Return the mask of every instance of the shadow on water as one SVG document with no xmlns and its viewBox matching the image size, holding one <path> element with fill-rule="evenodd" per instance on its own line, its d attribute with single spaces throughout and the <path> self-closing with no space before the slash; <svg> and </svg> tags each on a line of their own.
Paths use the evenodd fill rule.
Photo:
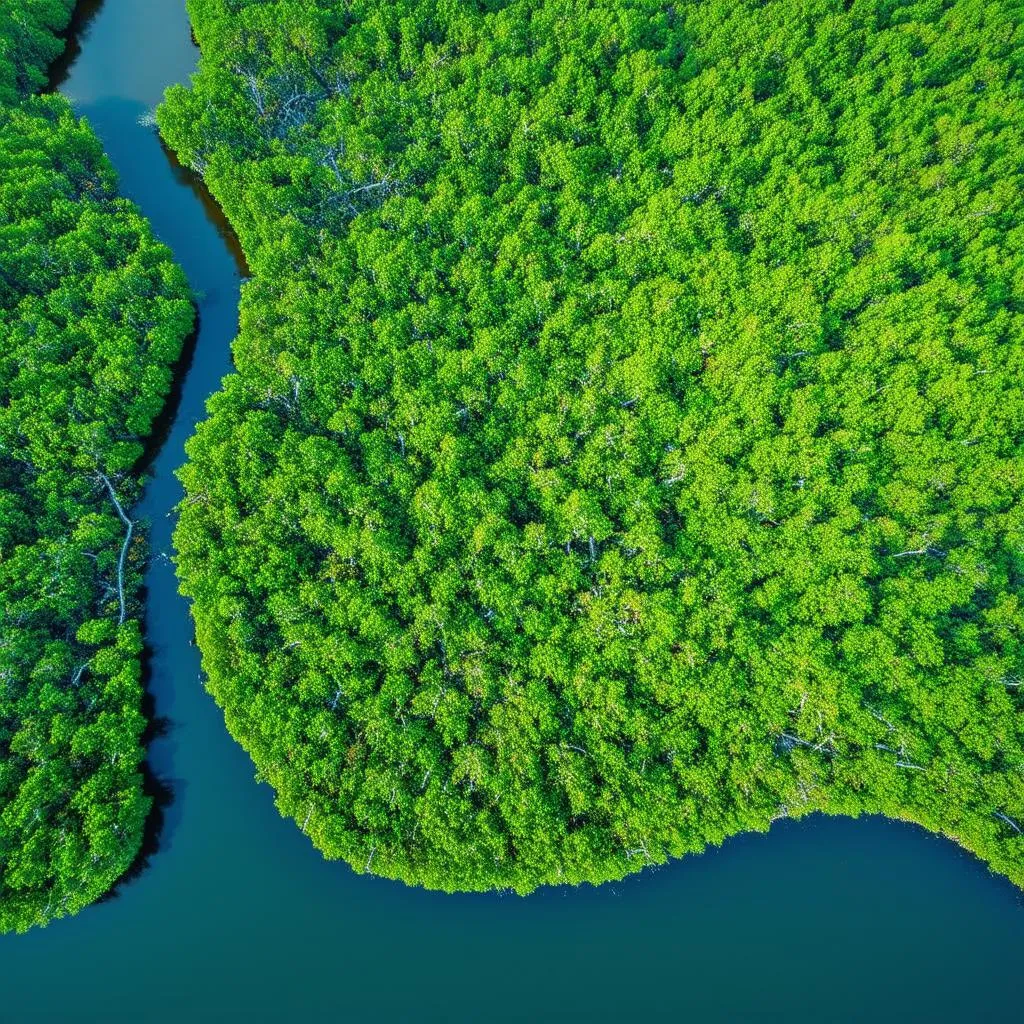
<svg viewBox="0 0 1024 1024">
<path fill-rule="evenodd" d="M 172 367 L 172 384 L 163 407 L 155 420 L 142 457 L 134 471 L 139 475 L 147 474 L 166 443 L 177 420 L 184 391 L 185 382 L 194 362 L 199 337 L 202 331 L 202 310 L 199 303 L 194 303 L 195 322 L 193 329 L 183 343 L 181 354 Z M 208 222 L 216 228 L 218 235 L 234 261 L 240 278 L 244 281 L 250 276 L 250 271 L 242 248 L 223 212 L 214 200 L 198 175 L 183 165 L 160 138 L 160 147 L 166 158 L 176 181 L 190 190 L 200 204 Z"/>
<path fill-rule="evenodd" d="M 152 666 L 157 655 L 151 644 L 144 640 L 141 662 L 141 680 L 143 691 L 141 710 L 147 724 L 139 740 L 147 755 L 142 767 L 144 792 L 152 801 L 143 836 L 143 842 L 138 856 L 128 872 L 115 884 L 115 888 L 140 876 L 158 851 L 170 849 L 176 827 L 180 821 L 181 800 L 187 783 L 181 778 L 171 778 L 157 770 L 152 755 L 154 742 L 160 741 L 164 748 L 159 760 L 162 766 L 173 765 L 176 744 L 174 738 L 175 723 L 172 717 L 160 713 L 160 697 L 154 684 L 155 674 Z M 144 586 L 139 594 L 143 607 L 147 607 L 148 589 Z M 163 557 L 150 551 L 149 557 Z"/>
<path fill-rule="evenodd" d="M 67 80 L 71 69 L 80 55 L 90 26 L 103 7 L 105 0 L 81 0 L 75 7 L 70 23 L 61 37 L 66 40 L 65 50 L 49 69 L 46 92 L 56 92 Z"/>
<path fill-rule="evenodd" d="M 178 822 L 170 819 L 181 817 L 168 812 L 175 807 L 184 785 L 183 780 L 166 781 L 158 778 L 149 766 L 148 762 L 144 762 L 142 768 L 144 793 L 151 801 L 151 808 L 144 825 L 142 841 L 137 855 L 127 870 L 96 903 L 103 904 L 118 899 L 126 887 L 144 875 L 151 865 L 152 859 L 159 853 L 169 851 L 174 830 Z M 167 720 L 155 720 L 158 727 L 167 725 Z"/>
<path fill-rule="evenodd" d="M 181 353 L 171 368 L 172 382 L 162 409 L 153 422 L 150 434 L 145 443 L 143 454 L 132 472 L 138 477 L 145 479 L 168 439 L 175 424 L 183 397 L 185 380 L 193 365 L 201 328 L 201 310 L 194 301 L 193 306 L 195 318 L 193 328 L 183 343 Z M 141 606 L 145 607 L 144 595 Z"/>
<path fill-rule="evenodd" d="M 243 249 L 235 233 L 223 211 L 213 198 L 202 179 L 196 172 L 184 166 L 160 138 L 160 144 L 177 182 L 189 188 L 201 205 L 208 221 L 215 226 L 220 237 L 233 258 L 240 276 L 244 281 L 252 275 Z"/>
</svg>

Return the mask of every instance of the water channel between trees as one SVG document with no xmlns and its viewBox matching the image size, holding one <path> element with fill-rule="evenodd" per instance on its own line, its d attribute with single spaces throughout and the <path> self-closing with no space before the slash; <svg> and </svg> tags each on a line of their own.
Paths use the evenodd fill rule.
<svg viewBox="0 0 1024 1024">
<path fill-rule="evenodd" d="M 355 874 L 344 864 L 326 863 L 292 823 L 279 819 L 268 787 L 254 783 L 251 761 L 226 733 L 220 713 L 203 688 L 187 605 L 177 594 L 171 554 L 172 510 L 182 494 L 173 473 L 183 460 L 183 445 L 229 366 L 244 260 L 218 210 L 195 177 L 181 169 L 161 145 L 148 117 L 170 83 L 187 80 L 197 61 L 182 0 L 90 0 L 80 4 L 68 50 L 53 79 L 98 132 L 121 178 L 122 190 L 138 203 L 183 266 L 199 297 L 200 323 L 136 516 L 149 520 L 153 558 L 147 576 L 148 687 L 157 734 L 149 746 L 149 766 L 170 792 L 146 864 L 106 902 L 44 930 L 0 939 L 0 1021 L 378 1020 L 455 1021 L 811 1020 L 944 1021 L 1022 1019 L 1024 896 L 948 841 L 885 819 L 783 821 L 767 836 L 738 836 L 720 849 L 602 888 L 548 889 L 525 899 L 499 895 L 445 896 Z"/>
</svg>

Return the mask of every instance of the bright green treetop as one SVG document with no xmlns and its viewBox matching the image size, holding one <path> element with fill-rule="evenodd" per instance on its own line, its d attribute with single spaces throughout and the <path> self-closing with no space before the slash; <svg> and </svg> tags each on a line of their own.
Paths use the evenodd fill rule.
<svg viewBox="0 0 1024 1024">
<path fill-rule="evenodd" d="M 688 2 L 630 0 L 191 2 L 205 61 L 191 89 L 174 89 L 160 123 L 174 149 L 203 173 L 243 238 L 256 279 L 245 289 L 236 367 L 190 446 L 177 548 L 213 693 L 287 814 L 329 855 L 393 878 L 451 890 L 609 879 L 791 814 L 885 812 L 949 834 L 1024 885 L 1022 686 L 1024 272 L 1022 18 L 1011 0 Z"/>
</svg>

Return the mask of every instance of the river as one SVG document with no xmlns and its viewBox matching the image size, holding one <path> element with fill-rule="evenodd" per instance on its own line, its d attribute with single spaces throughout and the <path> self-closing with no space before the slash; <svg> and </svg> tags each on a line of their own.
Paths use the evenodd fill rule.
<svg viewBox="0 0 1024 1024">
<path fill-rule="evenodd" d="M 888 820 L 814 819 L 778 824 L 768 836 L 738 836 L 719 849 L 602 888 L 546 889 L 525 899 L 495 895 L 445 896 L 363 876 L 322 858 L 292 823 L 279 819 L 268 787 L 255 783 L 249 757 L 228 737 L 219 711 L 204 690 L 187 605 L 178 595 L 169 555 L 183 445 L 229 366 L 244 261 L 216 208 L 195 178 L 176 166 L 144 119 L 169 83 L 187 80 L 197 61 L 182 0 L 91 0 L 80 5 L 69 50 L 53 81 L 93 123 L 120 175 L 123 191 L 138 203 L 184 267 L 199 297 L 200 326 L 137 514 L 150 520 L 153 557 L 146 579 L 150 710 L 160 725 L 149 747 L 149 767 L 171 793 L 147 863 L 106 902 L 42 930 L 0 938 L 0 1021 L 185 1022 L 216 1020 L 540 1021 L 729 1020 L 914 1021 L 1021 1020 L 1023 995 L 1024 901 L 1020 892 L 949 842 Z"/>
</svg>

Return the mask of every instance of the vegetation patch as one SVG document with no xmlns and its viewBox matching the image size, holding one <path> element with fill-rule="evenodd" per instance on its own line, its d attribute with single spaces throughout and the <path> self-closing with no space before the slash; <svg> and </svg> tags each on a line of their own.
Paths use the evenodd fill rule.
<svg viewBox="0 0 1024 1024">
<path fill-rule="evenodd" d="M 44 65 L 58 56 L 63 44 L 52 34 L 66 26 L 73 3 L 0 1 L 0 592 L 0 931 L 21 930 L 79 910 L 108 891 L 137 856 L 150 801 L 143 793 L 139 610 L 137 600 L 145 543 L 128 510 L 140 484 L 134 468 L 171 384 L 171 368 L 194 321 L 190 295 L 184 276 L 134 206 L 117 195 L 115 175 L 95 135 L 60 96 L 25 96 L 44 83 Z"/>
<path fill-rule="evenodd" d="M 394 879 L 449 890 L 608 880 L 792 815 L 881 812 L 948 834 L 1024 885 L 1021 601 L 1023 526 L 1022 24 L 1017 3 L 975 0 L 678 0 L 394 0 L 190 0 L 204 61 L 191 89 L 175 88 L 159 116 L 166 139 L 207 181 L 239 232 L 256 278 L 245 287 L 236 366 L 190 445 L 177 547 L 212 693 L 279 803 L 325 854 Z"/>
</svg>

